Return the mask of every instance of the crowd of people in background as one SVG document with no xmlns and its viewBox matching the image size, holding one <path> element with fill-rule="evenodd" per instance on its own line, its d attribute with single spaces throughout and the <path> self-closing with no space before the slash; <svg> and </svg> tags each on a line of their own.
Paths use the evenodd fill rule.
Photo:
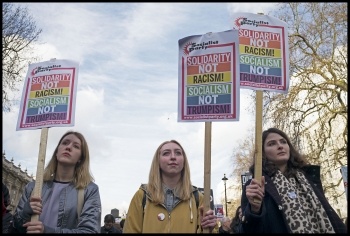
<svg viewBox="0 0 350 236">
<path fill-rule="evenodd" d="M 220 219 L 220 225 L 218 231 L 218 233 L 223 234 L 234 234 L 241 233 L 240 227 L 241 227 L 242 214 L 242 210 L 241 206 L 238 206 L 235 212 L 235 215 L 231 220 L 230 217 L 225 216 Z"/>
<path fill-rule="evenodd" d="M 226 216 L 223 216 L 220 220 L 220 224 L 219 228 L 218 233 L 223 234 L 231 234 L 232 232 L 231 226 L 231 222 L 232 222 L 230 218 Z"/>
<path fill-rule="evenodd" d="M 104 224 L 101 228 L 101 201 L 98 187 L 90 172 L 90 161 L 88 145 L 83 135 L 79 132 L 69 131 L 62 136 L 58 143 L 48 164 L 44 169 L 43 182 L 41 196 L 32 195 L 36 181 L 28 182 L 13 215 L 7 210 L 10 200 L 9 191 L 3 182 L 2 198 L 3 233 L 165 233 L 221 233 L 226 234 L 249 233 L 347 233 L 347 227 L 325 197 L 320 176 L 320 166 L 310 165 L 304 156 L 295 149 L 287 135 L 282 130 L 271 128 L 262 132 L 262 175 L 260 179 L 254 177 L 246 182 L 243 187 L 240 205 L 236 210 L 233 218 L 225 216 L 219 220 L 212 209 L 204 211 L 203 206 L 204 196 L 196 187 L 192 185 L 188 158 L 181 144 L 175 140 L 166 141 L 160 144 L 154 153 L 150 168 L 148 182 L 141 185 L 132 198 L 126 217 L 118 222 L 112 214 L 105 215 Z M 83 208 L 79 211 L 79 190 L 83 190 Z M 250 174 L 254 174 L 255 162 L 250 168 Z"/>
<path fill-rule="evenodd" d="M 232 220 L 231 223 L 230 227 L 233 234 L 240 233 L 240 230 L 242 218 L 242 210 L 241 206 L 238 206 L 236 210 L 235 215 Z"/>
</svg>

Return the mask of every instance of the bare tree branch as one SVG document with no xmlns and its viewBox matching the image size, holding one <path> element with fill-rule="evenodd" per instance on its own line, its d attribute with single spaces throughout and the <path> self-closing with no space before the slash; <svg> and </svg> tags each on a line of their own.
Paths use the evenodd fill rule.
<svg viewBox="0 0 350 236">
<path fill-rule="evenodd" d="M 28 13 L 27 8 L 19 7 L 15 7 L 13 3 L 3 3 L 3 7 L 2 11 L 3 15 L 2 42 L 2 63 L 3 65 L 2 69 L 3 85 L 2 89 L 3 111 L 7 112 L 10 111 L 14 101 L 13 102 L 10 96 L 10 92 L 18 91 L 16 85 L 23 80 L 21 75 L 30 63 L 37 60 L 33 53 L 32 44 L 37 41 L 42 30 L 37 28 L 33 19 Z"/>
</svg>

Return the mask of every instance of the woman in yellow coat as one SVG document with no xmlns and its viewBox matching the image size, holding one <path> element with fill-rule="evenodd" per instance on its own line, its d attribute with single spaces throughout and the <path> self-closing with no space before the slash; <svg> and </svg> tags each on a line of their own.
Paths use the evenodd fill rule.
<svg viewBox="0 0 350 236">
<path fill-rule="evenodd" d="M 175 140 L 163 142 L 157 149 L 154 155 L 149 174 L 149 180 L 147 185 L 141 185 L 132 198 L 124 224 L 123 233 L 198 233 L 203 231 L 203 229 L 208 229 L 211 233 L 216 225 L 216 217 L 211 209 L 204 213 L 202 205 L 203 203 L 203 194 L 198 191 L 192 184 L 190 178 L 190 171 L 187 157 L 185 152 L 181 145 Z M 194 192 L 197 191 L 199 198 L 199 207 L 197 208 Z M 142 202 L 145 195 L 145 203 Z"/>
</svg>

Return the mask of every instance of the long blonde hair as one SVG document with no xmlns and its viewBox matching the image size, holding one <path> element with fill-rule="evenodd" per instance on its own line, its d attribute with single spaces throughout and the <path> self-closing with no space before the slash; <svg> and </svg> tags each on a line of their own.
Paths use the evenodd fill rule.
<svg viewBox="0 0 350 236">
<path fill-rule="evenodd" d="M 152 162 L 149 175 L 149 179 L 147 187 L 148 192 L 151 196 L 154 203 L 159 204 L 164 203 L 164 194 L 162 184 L 162 179 L 160 164 L 160 151 L 163 146 L 168 143 L 174 143 L 178 145 L 181 149 L 183 154 L 184 160 L 184 166 L 181 172 L 181 175 L 179 183 L 175 189 L 176 194 L 183 200 L 186 200 L 190 199 L 192 191 L 192 185 L 190 177 L 190 170 L 186 153 L 180 143 L 175 140 L 166 141 L 161 143 L 155 152 Z"/>
<path fill-rule="evenodd" d="M 72 134 L 79 138 L 81 142 L 81 157 L 80 162 L 77 163 L 75 167 L 74 176 L 73 182 L 76 188 L 85 188 L 90 182 L 94 182 L 94 178 L 90 172 L 90 161 L 88 145 L 85 138 L 81 133 L 74 131 L 68 131 L 62 136 L 57 145 L 49 162 L 45 168 L 43 176 L 43 181 L 50 181 L 54 179 L 57 168 L 58 161 L 57 160 L 57 154 L 58 148 L 64 138 L 68 135 Z"/>
</svg>

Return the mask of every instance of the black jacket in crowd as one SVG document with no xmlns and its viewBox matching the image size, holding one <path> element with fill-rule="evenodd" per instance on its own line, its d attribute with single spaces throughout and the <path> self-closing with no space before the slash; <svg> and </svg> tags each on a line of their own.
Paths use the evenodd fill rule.
<svg viewBox="0 0 350 236">
<path fill-rule="evenodd" d="M 243 189 L 241 203 L 243 214 L 241 226 L 241 231 L 244 233 L 292 233 L 285 218 L 283 211 L 281 199 L 275 186 L 271 179 L 268 175 L 264 174 L 265 178 L 265 194 L 262 205 L 261 211 L 259 215 L 255 214 L 250 211 L 250 204 L 246 196 L 246 186 L 250 184 L 251 180 L 247 181 Z M 335 233 L 347 233 L 347 228 L 336 212 L 329 203 L 324 194 L 320 176 L 320 166 L 315 166 L 311 165 L 303 168 L 305 172 L 305 176 L 308 180 L 326 212 L 334 229 Z"/>
<path fill-rule="evenodd" d="M 118 229 L 113 226 L 109 229 L 106 229 L 105 226 L 102 226 L 101 229 L 101 233 L 104 234 L 121 234 L 122 232 L 122 231 Z"/>
</svg>

